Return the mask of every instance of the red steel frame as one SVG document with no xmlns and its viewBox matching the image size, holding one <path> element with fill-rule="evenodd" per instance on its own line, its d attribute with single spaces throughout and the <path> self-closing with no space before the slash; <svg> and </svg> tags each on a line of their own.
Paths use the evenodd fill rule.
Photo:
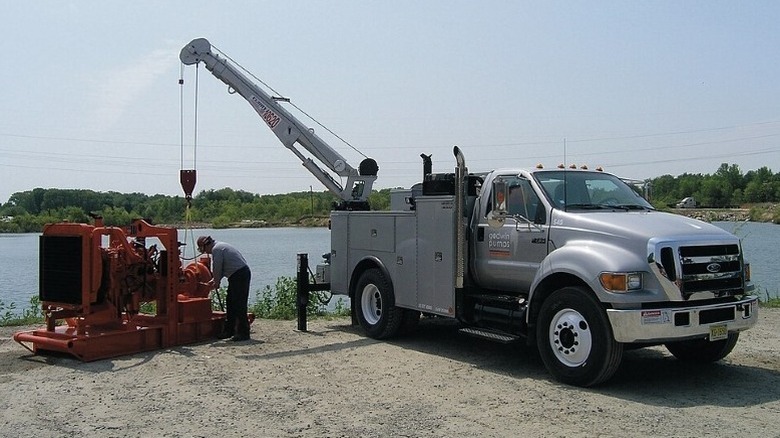
<svg viewBox="0 0 780 438">
<path fill-rule="evenodd" d="M 183 268 L 181 263 L 177 230 L 173 228 L 153 226 L 142 220 L 136 220 L 128 228 L 106 227 L 99 218 L 95 225 L 64 223 L 46 225 L 43 236 L 81 237 L 81 299 L 79 304 L 41 301 L 46 321 L 46 328 L 16 333 L 13 339 L 37 354 L 50 351 L 70 354 L 84 361 L 89 361 L 197 342 L 213 338 L 223 329 L 225 312 L 213 311 L 209 294 L 214 285 L 206 257 Z M 149 263 L 144 263 L 145 249 L 141 250 L 128 239 L 143 242 L 148 238 L 157 238 L 165 250 L 159 252 L 159 270 L 152 272 L 144 271 L 141 276 L 131 268 L 141 266 L 148 270 Z M 155 302 L 156 314 L 144 314 L 139 312 L 141 302 Z M 130 289 L 126 286 L 129 278 L 142 279 L 140 288 Z M 105 299 L 97 300 L 99 288 L 105 295 Z M 102 246 L 107 238 L 109 246 Z"/>
</svg>

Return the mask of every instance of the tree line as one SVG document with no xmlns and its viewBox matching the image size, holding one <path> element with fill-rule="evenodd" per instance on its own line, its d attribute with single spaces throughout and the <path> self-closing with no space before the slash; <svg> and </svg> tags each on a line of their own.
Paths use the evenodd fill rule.
<svg viewBox="0 0 780 438">
<path fill-rule="evenodd" d="M 678 176 L 664 175 L 650 180 L 653 204 L 657 207 L 673 205 L 686 197 L 695 197 L 698 206 L 714 208 L 732 208 L 742 206 L 746 204 L 773 203 L 780 201 L 780 173 L 774 173 L 766 166 L 743 173 L 737 164 L 722 163 L 714 174 L 690 174 L 686 173 Z"/>
<path fill-rule="evenodd" d="M 280 226 L 298 224 L 312 218 L 327 218 L 337 197 L 328 192 L 296 192 L 285 194 L 263 195 L 227 188 L 203 191 L 196 195 L 188 213 L 186 200 L 182 196 L 150 195 L 138 193 L 99 192 L 83 189 L 36 189 L 15 193 L 0 208 L 0 232 L 40 232 L 45 224 L 65 221 L 89 223 L 91 214 L 102 216 L 106 225 L 123 226 L 135 218 L 144 218 L 156 224 L 183 224 L 185 219 L 217 228 L 233 226 L 244 223 L 250 226 Z M 780 202 L 780 173 L 774 173 L 767 167 L 742 173 L 738 165 L 722 163 L 714 174 L 684 174 L 677 176 L 665 175 L 647 180 L 651 188 L 652 203 L 661 209 L 673 205 L 684 197 L 694 196 L 700 206 L 717 208 L 736 207 L 747 204 Z M 368 200 L 374 210 L 388 210 L 390 202 L 390 189 L 383 189 L 372 193 Z"/>
<path fill-rule="evenodd" d="M 297 224 L 312 218 L 327 218 L 337 198 L 328 191 L 316 192 L 295 192 L 286 194 L 262 195 L 229 188 L 202 191 L 193 198 L 191 208 L 187 212 L 187 203 L 183 196 L 149 195 L 138 193 L 98 192 L 86 189 L 50 189 L 36 188 L 32 190 L 14 193 L 0 208 L 0 232 L 40 232 L 45 224 L 67 221 L 79 223 L 90 223 L 92 215 L 101 216 L 105 224 L 111 226 L 124 226 L 136 218 L 142 218 L 155 224 L 182 225 L 185 221 L 221 228 L 243 224 L 254 226 L 279 226 Z M 389 189 L 373 192 L 368 199 L 374 209 L 389 209 Z"/>
</svg>

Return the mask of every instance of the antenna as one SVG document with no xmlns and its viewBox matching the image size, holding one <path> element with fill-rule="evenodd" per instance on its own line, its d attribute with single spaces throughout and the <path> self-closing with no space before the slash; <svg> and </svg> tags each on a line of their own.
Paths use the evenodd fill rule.
<svg viewBox="0 0 780 438">
<path fill-rule="evenodd" d="M 567 163 L 567 148 L 566 137 L 563 140 L 564 165 L 563 172 L 564 170 L 563 178 L 563 182 L 564 186 L 563 189 L 564 201 L 563 199 L 564 205 L 564 211 L 567 211 L 568 207 L 568 198 L 567 194 L 568 190 L 568 183 L 567 178 L 568 174 L 567 169 L 568 164 Z"/>
</svg>

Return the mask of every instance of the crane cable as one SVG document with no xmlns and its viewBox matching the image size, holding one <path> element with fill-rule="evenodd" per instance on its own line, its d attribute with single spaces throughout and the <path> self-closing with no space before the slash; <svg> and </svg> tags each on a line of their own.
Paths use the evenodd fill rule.
<svg viewBox="0 0 780 438">
<path fill-rule="evenodd" d="M 197 252 L 194 233 L 192 229 L 192 214 L 191 210 L 192 194 L 196 183 L 197 137 L 198 93 L 199 77 L 199 68 L 196 64 L 194 107 L 194 132 L 192 169 L 184 169 L 184 63 L 181 64 L 179 81 L 180 89 L 180 140 L 181 144 L 180 157 L 180 181 L 185 194 L 186 205 L 185 206 L 183 242 L 186 244 L 189 238 L 192 250 L 192 257 L 188 258 L 184 255 L 183 260 L 194 260 L 198 256 Z"/>
<path fill-rule="evenodd" d="M 369 157 L 363 153 L 350 143 L 306 112 L 292 102 L 288 99 L 284 100 L 300 112 L 350 148 L 365 158 Z M 247 74 L 267 88 L 269 90 L 279 96 L 283 95 L 256 76 L 250 71 L 238 63 L 223 51 L 212 44 L 211 47 Z"/>
</svg>

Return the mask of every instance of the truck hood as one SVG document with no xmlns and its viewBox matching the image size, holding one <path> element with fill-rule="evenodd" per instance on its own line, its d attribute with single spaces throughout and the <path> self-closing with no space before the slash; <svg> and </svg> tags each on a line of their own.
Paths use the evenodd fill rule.
<svg viewBox="0 0 780 438">
<path fill-rule="evenodd" d="M 578 234 L 583 233 L 588 234 L 592 233 L 631 240 L 638 239 L 645 241 L 653 237 L 679 238 L 702 237 L 708 235 L 718 239 L 730 239 L 738 240 L 735 236 L 711 224 L 698 220 L 675 214 L 655 211 L 629 212 L 567 212 L 555 209 L 553 215 L 553 228 L 557 228 Z"/>
</svg>

